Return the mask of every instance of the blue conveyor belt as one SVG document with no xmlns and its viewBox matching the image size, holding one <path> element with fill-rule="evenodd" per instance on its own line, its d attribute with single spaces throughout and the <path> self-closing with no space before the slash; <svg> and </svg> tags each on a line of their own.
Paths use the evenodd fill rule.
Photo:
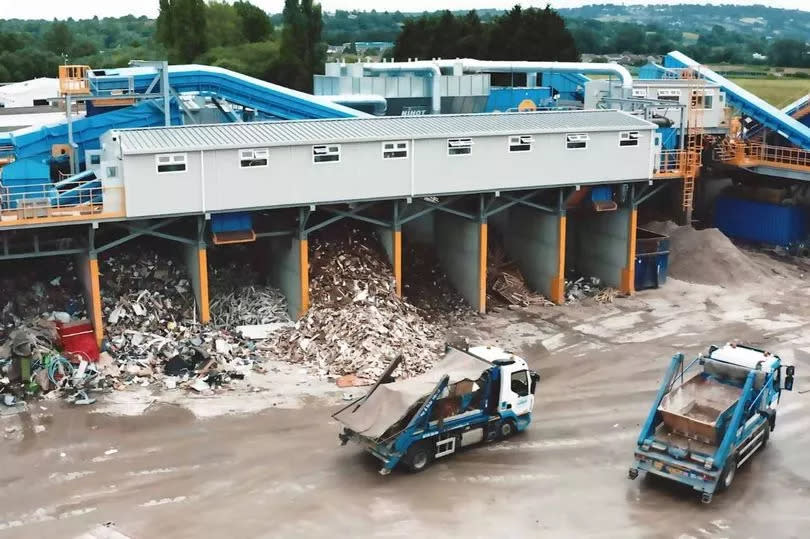
<svg viewBox="0 0 810 539">
<path fill-rule="evenodd" d="M 351 108 L 334 103 L 322 98 L 287 88 L 219 67 L 200 65 L 178 65 L 169 67 L 169 85 L 177 93 L 195 92 L 219 97 L 233 103 L 256 110 L 265 115 L 284 120 L 333 118 L 366 116 L 366 114 Z M 93 93 L 101 96 L 133 90 L 137 93 L 145 93 L 153 82 L 158 72 L 153 67 L 132 67 L 116 69 L 95 70 L 88 75 Z M 152 92 L 160 92 L 160 82 L 152 87 Z"/>
<path fill-rule="evenodd" d="M 679 68 L 687 67 L 698 68 L 701 76 L 706 79 L 716 83 L 725 91 L 727 102 L 769 129 L 778 133 L 796 146 L 803 149 L 810 149 L 810 128 L 784 112 L 731 81 L 695 61 L 678 51 L 672 51 L 664 58 L 664 67 Z"/>
</svg>

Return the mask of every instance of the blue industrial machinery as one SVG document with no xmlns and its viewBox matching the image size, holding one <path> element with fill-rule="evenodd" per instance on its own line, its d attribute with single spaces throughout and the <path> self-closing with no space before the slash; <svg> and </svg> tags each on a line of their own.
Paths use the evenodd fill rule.
<svg viewBox="0 0 810 539">
<path fill-rule="evenodd" d="M 710 503 L 715 492 L 728 488 L 732 483 L 737 469 L 761 448 L 765 447 L 776 420 L 776 408 L 783 390 L 793 390 L 794 366 L 783 366 L 779 357 L 758 349 L 736 345 L 727 345 L 721 348 L 710 346 L 708 357 L 700 355 L 685 367 L 683 353 L 673 357 L 637 441 L 634 464 L 629 471 L 629 479 L 635 479 L 641 470 L 688 485 L 700 492 L 704 503 Z M 686 375 L 694 368 L 693 376 L 686 380 Z"/>
<path fill-rule="evenodd" d="M 505 438 L 528 427 L 539 375 L 529 371 L 524 360 L 492 348 L 477 347 L 466 351 L 449 348 L 446 356 L 429 372 L 403 382 L 394 382 L 391 376 L 401 360 L 401 356 L 394 360 L 367 394 L 332 415 L 345 426 L 339 437 L 344 445 L 351 440 L 359 444 L 384 463 L 380 473 L 386 475 L 401 461 L 413 472 L 422 471 L 434 459 L 456 453 L 461 447 Z"/>
<path fill-rule="evenodd" d="M 664 59 L 664 68 L 693 68 L 699 71 L 700 76 L 717 84 L 725 91 L 728 103 L 739 109 L 741 113 L 752 118 L 768 129 L 778 133 L 794 145 L 802 149 L 810 150 L 810 128 L 767 102 L 710 69 L 699 64 L 679 51 L 672 51 Z"/>
</svg>

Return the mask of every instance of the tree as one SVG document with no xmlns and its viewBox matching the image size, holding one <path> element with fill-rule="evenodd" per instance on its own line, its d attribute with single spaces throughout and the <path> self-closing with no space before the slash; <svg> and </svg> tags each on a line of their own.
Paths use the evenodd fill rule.
<svg viewBox="0 0 810 539">
<path fill-rule="evenodd" d="M 212 1 L 208 3 L 205 11 L 206 31 L 208 35 L 207 42 L 210 47 L 231 46 L 240 44 L 246 42 L 242 27 L 242 20 L 236 8 L 232 5 L 225 2 Z"/>
<path fill-rule="evenodd" d="M 251 43 L 265 41 L 269 39 L 273 33 L 273 27 L 271 19 L 265 11 L 247 1 L 240 1 L 234 3 L 233 5 L 241 20 L 242 33 L 247 41 Z"/>
<path fill-rule="evenodd" d="M 323 24 L 321 6 L 310 0 L 286 0 L 283 13 L 284 21 L 280 50 L 280 63 L 278 71 L 278 76 L 281 83 L 293 88 L 305 91 L 311 91 L 314 73 L 320 72 L 326 57 L 326 46 L 322 41 Z"/>
<path fill-rule="evenodd" d="M 207 50 L 206 15 L 207 6 L 203 0 L 160 0 L 160 11 L 157 22 L 157 36 L 159 40 L 169 51 L 169 59 L 173 62 L 189 63 Z"/>
<path fill-rule="evenodd" d="M 63 55 L 69 54 L 73 41 L 73 35 L 65 22 L 56 22 L 55 20 L 45 33 L 44 38 L 45 45 L 48 50 L 56 54 Z"/>
</svg>

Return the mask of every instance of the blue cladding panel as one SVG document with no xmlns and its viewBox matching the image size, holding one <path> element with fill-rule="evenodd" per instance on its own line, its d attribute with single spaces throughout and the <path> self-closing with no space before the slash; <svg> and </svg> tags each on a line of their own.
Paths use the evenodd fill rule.
<svg viewBox="0 0 810 539">
<path fill-rule="evenodd" d="M 492 88 L 488 97 L 485 112 L 506 111 L 512 109 L 517 109 L 523 100 L 528 99 L 534 102 L 537 107 L 544 107 L 551 106 L 551 92 L 550 88 L 544 87 L 538 87 L 534 88 Z"/>
<path fill-rule="evenodd" d="M 662 127 L 657 129 L 657 133 L 661 135 L 662 143 L 662 149 L 667 150 L 672 150 L 678 148 L 679 142 L 678 129 L 671 127 Z"/>
<path fill-rule="evenodd" d="M 593 202 L 611 201 L 613 198 L 613 190 L 612 186 L 593 186 L 590 191 L 590 197 Z"/>
<path fill-rule="evenodd" d="M 750 200 L 739 199 L 730 197 L 719 197 L 716 202 L 715 213 L 715 225 L 725 234 L 730 237 L 772 245 L 786 246 L 794 242 L 805 239 L 808 234 L 808 213 L 805 208 L 794 206 L 785 206 Z"/>
<path fill-rule="evenodd" d="M 213 233 L 231 232 L 240 231 L 251 231 L 253 227 L 251 214 L 244 212 L 235 212 L 233 213 L 213 214 L 211 220 L 211 229 Z"/>
</svg>

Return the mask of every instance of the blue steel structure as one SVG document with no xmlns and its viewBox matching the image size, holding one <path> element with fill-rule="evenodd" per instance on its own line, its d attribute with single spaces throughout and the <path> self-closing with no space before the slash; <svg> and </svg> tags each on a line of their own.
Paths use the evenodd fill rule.
<svg viewBox="0 0 810 539">
<path fill-rule="evenodd" d="M 634 464 L 629 471 L 629 479 L 635 479 L 641 470 L 690 486 L 700 492 L 703 503 L 710 503 L 714 493 L 730 486 L 737 469 L 760 448 L 764 448 L 775 425 L 776 413 L 775 408 L 780 399 L 782 389 L 792 390 L 794 371 L 793 366 L 787 366 L 783 377 L 781 359 L 757 349 L 738 345 L 734 348 L 759 354 L 763 359 L 754 366 L 745 366 L 713 357 L 719 347 L 710 347 L 708 357 L 699 356 L 684 367 L 685 359 L 682 353 L 673 357 L 637 441 Z M 686 446 L 671 441 L 671 435 L 657 435 L 664 428 L 661 404 L 665 397 L 688 384 L 705 380 L 739 389 L 739 397 L 734 405 L 719 414 L 713 425 L 718 433 L 718 444 L 698 443 L 689 439 Z M 700 366 L 704 369 L 693 378 L 684 382 L 686 374 Z"/>
<path fill-rule="evenodd" d="M 752 118 L 765 127 L 780 134 L 791 143 L 801 149 L 810 150 L 810 127 L 804 124 L 736 84 L 678 51 L 671 51 L 664 59 L 664 68 L 692 68 L 699 69 L 700 76 L 717 84 L 725 91 L 728 103 L 739 109 L 741 113 Z"/>
</svg>

